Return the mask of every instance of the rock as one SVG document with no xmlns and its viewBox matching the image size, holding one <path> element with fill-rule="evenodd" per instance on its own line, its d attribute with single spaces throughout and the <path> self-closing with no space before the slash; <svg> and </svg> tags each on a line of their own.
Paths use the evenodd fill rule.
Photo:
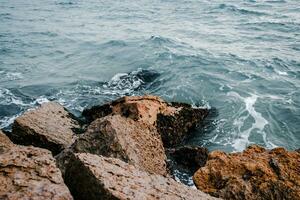
<svg viewBox="0 0 300 200">
<path fill-rule="evenodd" d="M 129 118 L 125 118 L 119 115 L 111 115 L 98 119 L 91 123 L 87 130 L 83 135 L 79 137 L 69 150 L 63 152 L 57 158 L 59 165 L 64 173 L 64 166 L 68 161 L 70 151 L 71 152 L 89 153 L 111 157 L 118 158 L 124 161 L 132 164 L 146 171 L 163 175 L 167 175 L 166 161 L 166 157 L 160 136 L 154 127 L 142 122 L 138 123 Z"/>
<path fill-rule="evenodd" d="M 20 146 L 14 145 L 0 130 L 0 199 L 28 199 L 37 200 L 42 199 L 65 200 L 69 200 L 73 199 L 61 176 L 61 172 L 56 166 L 54 158 L 52 156 L 50 151 L 34 147 Z"/>
<path fill-rule="evenodd" d="M 0 130 L 0 154 L 4 153 L 6 150 L 12 148 L 14 145 L 6 135 Z"/>
<path fill-rule="evenodd" d="M 79 124 L 67 110 L 59 104 L 54 102 L 50 102 L 43 104 L 38 108 L 27 112 L 21 116 L 17 118 L 13 124 L 11 138 L 15 143 L 25 145 L 32 145 L 38 147 L 45 148 L 51 151 L 55 155 L 57 154 L 65 148 L 73 143 L 76 137 L 74 132 L 81 129 Z"/>
<path fill-rule="evenodd" d="M 181 165 L 181 167 L 186 168 L 193 173 L 194 173 L 201 167 L 205 166 L 208 156 L 208 149 L 203 147 L 186 146 L 183 146 L 175 148 L 171 149 L 168 149 L 168 153 L 170 158 L 174 159 L 176 161 L 177 165 Z"/>
<path fill-rule="evenodd" d="M 87 122 L 91 123 L 93 121 L 99 118 L 105 117 L 113 112 L 113 105 L 112 107 L 111 103 L 109 103 L 102 105 L 98 105 L 94 106 L 89 109 L 84 109 L 82 113 L 82 117 L 83 116 L 86 118 Z"/>
<path fill-rule="evenodd" d="M 188 135 L 189 131 L 194 127 L 206 117 L 208 113 L 208 109 L 192 108 L 189 104 L 179 103 L 168 103 L 156 96 L 147 95 L 145 96 L 136 96 L 124 97 L 105 105 L 92 107 L 91 109 L 87 109 L 83 111 L 83 115 L 90 122 L 96 119 L 109 115 L 113 115 L 118 114 L 124 117 L 129 118 L 133 120 L 145 123 L 156 127 L 158 132 L 160 133 L 165 147 L 171 147 L 176 145 L 182 142 L 184 138 Z"/>
<path fill-rule="evenodd" d="M 138 200 L 143 199 L 168 199 L 172 200 L 181 199 L 216 199 L 196 190 L 181 184 L 170 178 L 162 177 L 164 176 L 149 173 L 142 171 L 139 169 L 118 159 L 83 153 L 73 155 L 67 168 L 65 180 L 71 191 L 75 199 L 82 200 L 87 199 L 91 200 L 102 199 L 134 199 Z"/>
<path fill-rule="evenodd" d="M 300 154 L 294 151 L 289 152 L 282 148 L 276 148 L 272 150 L 267 150 L 258 146 L 254 145 L 249 147 L 244 151 L 240 153 L 233 153 L 229 154 L 219 151 L 214 151 L 209 154 L 208 160 L 205 166 L 201 168 L 195 173 L 193 178 L 196 185 L 199 189 L 214 196 L 226 199 L 256 199 L 260 200 L 267 199 L 300 199 Z"/>
<path fill-rule="evenodd" d="M 173 114 L 158 113 L 157 118 L 157 122 L 156 126 L 158 130 L 162 137 L 163 142 L 165 147 L 172 147 L 177 145 L 181 143 L 189 134 L 190 130 L 202 121 L 207 116 L 209 111 L 207 109 L 197 108 L 192 108 L 191 105 L 180 103 L 173 103 L 168 107 L 179 109 L 179 111 Z"/>
</svg>

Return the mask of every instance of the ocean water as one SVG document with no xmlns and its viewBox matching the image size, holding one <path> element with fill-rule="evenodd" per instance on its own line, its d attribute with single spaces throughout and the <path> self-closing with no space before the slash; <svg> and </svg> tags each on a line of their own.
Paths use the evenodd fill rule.
<svg viewBox="0 0 300 200">
<path fill-rule="evenodd" d="M 15 118 L 25 111 L 47 101 L 54 100 L 60 102 L 77 115 L 87 106 L 104 103 L 121 96 L 128 95 L 156 94 L 170 101 L 180 101 L 212 109 L 211 115 L 204 124 L 197 129 L 186 143 L 204 146 L 211 150 L 218 149 L 229 152 L 241 151 L 248 145 L 255 143 L 270 148 L 281 146 L 290 149 L 300 148 L 300 0 L 142 0 L 138 1 L 124 0 L 105 1 L 101 0 L 33 0 L 29 1 L 13 0 L 0 0 L 0 127 L 8 129 Z"/>
</svg>

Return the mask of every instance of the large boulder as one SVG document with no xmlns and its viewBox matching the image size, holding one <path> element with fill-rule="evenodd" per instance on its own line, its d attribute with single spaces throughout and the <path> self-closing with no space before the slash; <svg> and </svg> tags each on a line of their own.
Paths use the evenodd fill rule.
<svg viewBox="0 0 300 200">
<path fill-rule="evenodd" d="M 113 115 L 118 114 L 124 117 L 129 118 L 133 120 L 145 123 L 156 127 L 158 132 L 160 133 L 165 147 L 171 147 L 180 144 L 183 140 L 188 134 L 190 130 L 203 120 L 208 114 L 208 110 L 200 108 L 193 108 L 191 105 L 183 103 L 168 103 L 156 96 L 147 95 L 145 96 L 138 96 L 124 97 L 105 105 L 99 106 L 95 106 L 89 109 L 83 110 L 83 116 L 90 122 L 96 119 L 109 115 Z"/>
<path fill-rule="evenodd" d="M 149 173 L 142 171 L 134 166 L 126 163 L 118 159 L 99 156 L 85 153 L 73 155 L 67 168 L 65 180 L 71 191 L 75 199 L 82 200 L 87 199 L 91 200 L 106 199 L 134 199 L 138 200 L 147 199 L 167 199 L 171 200 L 182 199 L 215 199 L 200 191 L 188 187 L 177 182 L 170 178 L 162 177 L 164 176 Z"/>
<path fill-rule="evenodd" d="M 166 157 L 161 139 L 155 128 L 144 123 L 140 122 L 139 123 L 129 118 L 126 118 L 119 115 L 111 115 L 98 119 L 91 123 L 86 132 L 75 141 L 71 148 L 61 153 L 57 158 L 59 165 L 64 173 L 64 165 L 68 162 L 69 154 L 72 152 L 89 153 L 111 157 L 118 158 L 124 161 L 132 164 L 146 171 L 163 175 L 167 175 L 166 161 Z"/>
<path fill-rule="evenodd" d="M 60 170 L 56 166 L 55 160 L 52 156 L 50 151 L 34 147 L 20 146 L 14 145 L 0 130 L 0 199 L 27 199 L 38 200 L 42 199 L 65 200 L 69 200 L 73 199 L 62 178 Z"/>
<path fill-rule="evenodd" d="M 51 151 L 55 155 L 73 143 L 76 137 L 74 132 L 80 130 L 80 126 L 78 122 L 74 119 L 73 115 L 66 111 L 64 107 L 57 103 L 52 102 L 42 104 L 38 109 L 28 111 L 16 119 L 13 124 L 11 138 L 14 143 L 25 145 L 32 145 L 38 147 L 45 148 Z"/>
<path fill-rule="evenodd" d="M 260 200 L 275 199 L 300 199 L 300 154 L 295 151 L 287 151 L 282 148 L 276 148 L 272 150 L 267 150 L 258 146 L 254 145 L 249 147 L 244 151 L 240 153 L 232 153 L 228 154 L 218 151 L 211 152 L 205 167 L 200 168 L 194 175 L 194 181 L 196 186 L 201 190 L 214 196 L 226 199 L 256 199 Z"/>
</svg>

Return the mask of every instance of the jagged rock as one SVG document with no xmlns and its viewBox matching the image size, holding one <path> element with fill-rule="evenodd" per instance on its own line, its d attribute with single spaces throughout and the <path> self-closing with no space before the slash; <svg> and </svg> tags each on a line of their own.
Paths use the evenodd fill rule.
<svg viewBox="0 0 300 200">
<path fill-rule="evenodd" d="M 14 145 L 0 130 L 0 199 L 27 199 L 38 200 L 42 199 L 65 200 L 69 200 L 73 199 L 61 176 L 61 172 L 56 166 L 54 158 L 52 156 L 50 151 L 34 147 L 20 146 Z"/>
<path fill-rule="evenodd" d="M 208 160 L 205 166 L 201 168 L 195 173 L 193 178 L 196 185 L 199 189 L 214 196 L 226 199 L 253 199 L 257 200 L 278 199 L 300 199 L 300 154 L 295 151 L 288 152 L 283 148 L 276 148 L 272 150 L 267 150 L 258 146 L 254 145 L 249 147 L 244 151 L 240 153 L 233 153 L 229 154 L 219 151 L 210 152 Z"/>
<path fill-rule="evenodd" d="M 80 130 L 80 125 L 69 112 L 65 110 L 66 109 L 59 104 L 54 102 L 51 102 L 42 104 L 39 108 L 27 112 L 21 116 L 17 118 L 13 124 L 11 138 L 16 144 L 28 145 L 32 145 L 38 147 L 45 148 L 51 151 L 55 155 L 57 154 L 65 148 L 73 143 L 76 137 L 75 134 L 76 130 Z"/>
<path fill-rule="evenodd" d="M 156 127 L 162 138 L 165 147 L 170 147 L 179 144 L 187 136 L 190 129 L 194 127 L 206 117 L 208 113 L 208 109 L 192 108 L 190 104 L 180 103 L 168 103 L 156 96 L 147 95 L 145 96 L 140 96 L 124 97 L 117 100 L 111 103 L 100 106 L 95 106 L 90 109 L 83 110 L 83 116 L 85 116 L 90 122 L 98 118 L 100 118 L 110 114 L 111 115 L 119 114 L 127 118 L 134 119 L 132 120 L 143 122 Z"/>
<path fill-rule="evenodd" d="M 138 200 L 145 199 L 167 199 L 171 200 L 182 199 L 215 199 L 200 191 L 188 187 L 179 183 L 172 179 L 142 171 L 137 168 L 118 159 L 99 156 L 90 154 L 83 153 L 73 155 L 67 168 L 65 180 L 71 191 L 75 199 L 81 200 L 90 199 L 88 200 L 109 199 L 134 199 Z"/>
<path fill-rule="evenodd" d="M 158 130 L 162 137 L 163 142 L 165 147 L 172 147 L 181 143 L 186 137 L 191 129 L 201 122 L 207 116 L 209 111 L 207 109 L 197 108 L 192 108 L 190 104 L 176 103 L 171 103 L 171 107 L 175 107 L 176 109 L 180 109 L 179 111 L 171 115 L 167 115 L 163 113 L 159 113 L 157 116 L 157 122 L 156 126 Z"/>
<path fill-rule="evenodd" d="M 175 148 L 171 149 L 168 149 L 168 151 L 169 157 L 175 160 L 177 165 L 181 165 L 181 167 L 185 168 L 194 173 L 197 170 L 205 165 L 208 157 L 208 149 L 203 147 L 189 146 L 183 146 Z"/>
<path fill-rule="evenodd" d="M 118 158 L 124 161 L 132 164 L 146 171 L 163 175 L 167 175 L 166 162 L 166 157 L 160 136 L 154 127 L 142 122 L 138 123 L 129 118 L 125 118 L 119 115 L 111 115 L 98 119 L 91 123 L 86 132 L 80 137 L 76 141 L 69 150 L 62 152 L 57 158 L 59 165 L 64 173 L 64 167 L 68 160 L 70 152 L 90 153 L 110 157 Z"/>
</svg>

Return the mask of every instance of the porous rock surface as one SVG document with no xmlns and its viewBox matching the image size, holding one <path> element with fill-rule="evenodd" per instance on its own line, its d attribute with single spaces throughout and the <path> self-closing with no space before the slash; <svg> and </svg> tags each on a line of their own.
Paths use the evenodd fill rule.
<svg viewBox="0 0 300 200">
<path fill-rule="evenodd" d="M 109 115 L 105 117 L 97 119 L 89 125 L 86 132 L 75 141 L 71 148 L 61 153 L 57 158 L 59 165 L 64 173 L 64 165 L 68 162 L 70 152 L 90 153 L 110 157 L 118 158 L 124 161 L 132 164 L 146 171 L 163 175 L 167 175 L 166 158 L 163 145 L 160 136 L 154 127 L 142 122 L 138 123 L 130 118 L 126 118 L 119 115 Z"/>
<path fill-rule="evenodd" d="M 260 200 L 273 199 L 289 199 L 293 200 L 300 199 L 300 154 L 295 151 L 287 151 L 283 148 L 276 148 L 272 150 L 267 150 L 258 146 L 254 145 L 249 147 L 244 151 L 240 153 L 233 153 L 227 154 L 220 151 L 214 151 L 209 154 L 208 160 L 205 166 L 201 168 L 195 173 L 193 178 L 196 186 L 201 190 L 214 196 L 226 199 L 256 199 Z"/>
<path fill-rule="evenodd" d="M 184 138 L 188 135 L 190 129 L 194 127 L 205 118 L 208 114 L 208 110 L 200 108 L 192 108 L 191 105 L 183 103 L 168 103 L 156 96 L 147 95 L 145 96 L 138 96 L 124 97 L 110 103 L 100 106 L 95 106 L 89 109 L 84 110 L 83 114 L 90 122 L 98 118 L 103 117 L 107 115 L 113 115 L 118 114 L 124 117 L 151 125 L 155 126 L 157 130 L 160 134 L 162 138 L 163 143 L 165 147 L 169 147 L 174 146 L 182 142 Z"/>
<path fill-rule="evenodd" d="M 215 199 L 200 191 L 193 189 L 181 184 L 170 178 L 167 178 L 160 175 L 148 173 L 143 171 L 141 171 L 132 165 L 126 163 L 118 159 L 99 156 L 91 154 L 82 153 L 73 155 L 67 168 L 65 180 L 71 191 L 75 199 L 82 200 L 87 199 L 91 200 L 106 199 L 134 199 L 138 200 L 151 199 L 167 199 L 171 200 L 182 199 L 192 199 L 190 200 L 199 199 Z"/>
<path fill-rule="evenodd" d="M 27 199 L 36 200 L 44 199 L 59 200 L 69 200 L 73 199 L 61 176 L 61 172 L 56 166 L 55 161 L 51 154 L 51 152 L 47 150 L 29 146 L 19 146 L 12 143 L 7 136 L 0 131 L 0 199 L 7 200 Z"/>
<path fill-rule="evenodd" d="M 45 148 L 51 151 L 55 155 L 73 143 L 76 137 L 74 131 L 81 129 L 79 124 L 65 108 L 59 104 L 54 102 L 50 102 L 43 104 L 35 110 L 31 110 L 25 113 L 16 119 L 13 124 L 11 138 L 13 142 L 17 144 L 28 145 L 32 145 L 38 147 Z"/>
<path fill-rule="evenodd" d="M 186 146 L 181 146 L 176 148 L 168 149 L 167 152 L 170 158 L 174 159 L 176 162 L 176 164 L 181 166 L 182 167 L 187 169 L 193 173 L 195 172 L 201 167 L 205 166 L 208 156 L 208 149 L 203 147 L 193 146 L 188 145 Z"/>
</svg>

